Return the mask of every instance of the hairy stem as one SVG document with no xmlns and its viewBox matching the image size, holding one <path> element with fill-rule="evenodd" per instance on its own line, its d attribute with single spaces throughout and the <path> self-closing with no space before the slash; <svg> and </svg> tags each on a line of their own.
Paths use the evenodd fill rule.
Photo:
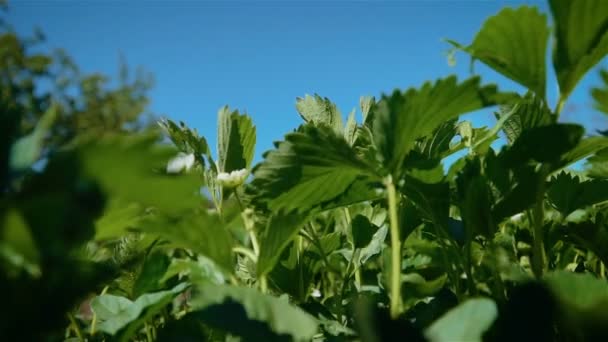
<svg viewBox="0 0 608 342">
<path fill-rule="evenodd" d="M 389 211 L 391 239 L 391 285 L 390 310 L 391 318 L 395 319 L 399 316 L 401 309 L 400 279 L 401 273 L 401 249 L 398 218 L 398 199 L 395 186 L 391 178 L 386 183 Z"/>
</svg>

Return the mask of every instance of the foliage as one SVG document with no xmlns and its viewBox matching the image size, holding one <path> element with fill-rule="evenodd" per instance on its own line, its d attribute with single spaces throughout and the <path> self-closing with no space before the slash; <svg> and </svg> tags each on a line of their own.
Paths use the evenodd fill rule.
<svg viewBox="0 0 608 342">
<path fill-rule="evenodd" d="M 0 335 L 22 340 L 152 341 L 157 340 L 369 341 L 406 340 L 423 341 L 608 340 L 606 264 L 608 260 L 608 136 L 587 134 L 581 126 L 560 121 L 560 110 L 579 80 L 608 53 L 605 2 L 584 0 L 574 2 L 551 1 L 548 15 L 533 7 L 506 8 L 487 20 L 470 45 L 451 44 L 526 88 L 523 94 L 506 93 L 474 76 L 460 82 L 452 75 L 408 89 L 359 100 L 360 122 L 356 110 L 345 119 L 336 105 L 318 94 L 296 99 L 296 110 L 305 121 L 252 166 L 257 132 L 249 116 L 225 106 L 218 111 L 217 153 L 213 156 L 208 141 L 181 121 L 161 120 L 158 128 L 132 132 L 127 124 L 136 122 L 145 101 L 137 95 L 138 83 L 114 90 L 102 90 L 103 77 L 76 78 L 83 92 L 77 100 L 33 91 L 40 77 L 50 77 L 62 84 L 62 75 L 49 72 L 63 63 L 45 55 L 35 55 L 9 30 L 1 36 L 2 93 L 0 99 L 0 203 Z M 553 110 L 546 97 L 545 56 L 550 36 L 556 42 L 551 48 L 561 95 Z M 494 107 L 497 124 L 489 129 L 459 119 L 461 114 Z M 600 87 L 591 92 L 600 111 L 605 108 L 605 91 Z M 502 147 L 494 147 L 500 133 L 506 138 Z M 455 160 L 444 170 L 445 157 Z M 548 29 L 549 16 L 556 27 Z M 585 167 L 571 167 L 585 160 Z"/>
</svg>

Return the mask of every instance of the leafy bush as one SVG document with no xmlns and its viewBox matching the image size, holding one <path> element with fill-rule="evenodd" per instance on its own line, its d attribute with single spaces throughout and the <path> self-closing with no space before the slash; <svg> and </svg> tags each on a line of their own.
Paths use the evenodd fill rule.
<svg viewBox="0 0 608 342">
<path fill-rule="evenodd" d="M 452 76 L 381 96 L 360 98 L 361 121 L 352 113 L 346 121 L 331 100 L 317 95 L 297 99 L 296 109 L 305 122 L 264 154 L 262 162 L 252 167 L 257 130 L 248 116 L 223 106 L 218 113 L 217 154 L 205 139 L 182 123 L 162 119 L 158 128 L 134 133 L 84 132 L 61 148 L 48 149 L 59 106 L 49 106 L 35 127 L 22 134 L 22 118 L 28 110 L 5 90 L 1 102 L 0 149 L 0 288 L 1 300 L 0 335 L 22 340 L 152 341 L 239 340 L 353 341 L 416 340 L 425 341 L 608 340 L 608 286 L 605 268 L 608 260 L 608 139 L 605 132 L 588 135 L 580 125 L 559 122 L 560 112 L 578 81 L 608 53 L 608 3 L 600 0 L 550 0 L 553 29 L 548 28 L 547 16 L 534 7 L 506 8 L 487 20 L 469 46 L 450 41 L 451 45 L 527 88 L 526 94 L 506 93 L 474 76 L 461 82 Z M 553 110 L 546 101 L 546 54 L 549 37 L 561 96 Z M 458 120 L 462 114 L 493 106 L 498 123 L 491 129 Z M 607 111 L 605 84 L 591 91 L 598 109 Z M 464 150 L 464 155 L 444 170 L 444 159 Z M 502 130 L 507 142 L 498 151 L 491 147 Z M 586 160 L 583 170 L 570 165 Z M 47 165 L 33 167 L 43 156 Z"/>
</svg>

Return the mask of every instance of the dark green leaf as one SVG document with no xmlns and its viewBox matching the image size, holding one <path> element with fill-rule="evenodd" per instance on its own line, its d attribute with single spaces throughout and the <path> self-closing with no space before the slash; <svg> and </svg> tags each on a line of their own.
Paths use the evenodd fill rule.
<svg viewBox="0 0 608 342">
<path fill-rule="evenodd" d="M 155 252 L 149 255 L 148 255 L 144 263 L 136 281 L 135 282 L 133 290 L 133 296 L 139 296 L 144 294 L 147 292 L 152 292 L 160 290 L 160 286 L 159 282 L 169 267 L 170 261 L 169 257 L 165 253 L 159 252 Z"/>
<path fill-rule="evenodd" d="M 574 150 L 583 136 L 584 130 L 582 126 L 574 124 L 553 124 L 544 126 L 532 128 L 524 131 L 507 151 L 505 157 L 507 164 L 513 166 L 522 164 L 529 160 L 534 160 L 541 163 L 554 163 L 561 166 L 560 160 L 562 156 Z"/>
<path fill-rule="evenodd" d="M 297 234 L 302 225 L 305 221 L 305 216 L 301 214 L 293 213 L 288 214 L 278 213 L 270 216 L 261 241 L 261 245 L 260 254 L 258 258 L 257 272 L 262 275 L 270 272 L 278 260 L 282 252 Z"/>
<path fill-rule="evenodd" d="M 551 180 L 548 190 L 549 199 L 554 206 L 565 216 L 577 209 L 582 209 L 590 205 L 608 200 L 608 181 L 604 180 L 592 180 L 583 182 L 576 176 L 562 172 Z"/>
<path fill-rule="evenodd" d="M 497 115 L 498 120 L 508 113 L 513 112 L 511 116 L 506 121 L 502 127 L 506 135 L 509 144 L 513 144 L 517 138 L 521 135 L 522 131 L 533 128 L 548 125 L 554 122 L 555 118 L 548 107 L 545 101 L 541 98 L 529 93 L 523 98 L 511 105 L 505 105 Z"/>
<path fill-rule="evenodd" d="M 582 77 L 608 53 L 608 3 L 602 0 L 581 0 L 577 1 L 563 0 L 550 0 L 549 4 L 554 18 L 555 26 L 554 32 L 556 41 L 554 46 L 553 57 L 554 68 L 556 72 L 562 98 L 566 98 L 571 92 Z"/>
<path fill-rule="evenodd" d="M 247 340 L 264 340 L 275 339 L 284 334 L 296 341 L 310 341 L 317 332 L 318 326 L 317 320 L 300 309 L 288 303 L 286 299 L 277 298 L 261 293 L 254 289 L 226 285 L 220 286 L 209 284 L 202 284 L 196 287 L 196 291 L 191 302 L 191 306 L 201 320 L 210 325 L 239 336 Z"/>
<path fill-rule="evenodd" d="M 603 88 L 594 88 L 591 90 L 591 94 L 595 102 L 594 107 L 598 110 L 608 115 L 608 70 L 604 69 L 600 71 L 600 76 L 603 81 Z"/>
<path fill-rule="evenodd" d="M 368 218 L 362 215 L 356 215 L 352 220 L 352 232 L 354 247 L 357 248 L 362 248 L 366 246 L 371 242 L 373 235 L 379 228 L 370 222 Z"/>
</svg>

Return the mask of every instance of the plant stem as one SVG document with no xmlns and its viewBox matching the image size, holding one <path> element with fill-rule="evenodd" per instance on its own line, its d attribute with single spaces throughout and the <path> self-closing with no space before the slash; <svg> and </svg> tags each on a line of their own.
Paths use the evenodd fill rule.
<svg viewBox="0 0 608 342">
<path fill-rule="evenodd" d="M 68 317 L 70 321 L 72 328 L 72 329 L 76 334 L 78 338 L 80 341 L 84 341 L 84 339 L 81 331 L 76 321 L 71 313 L 68 313 Z"/>
<path fill-rule="evenodd" d="M 359 289 L 361 285 L 361 270 L 360 265 L 356 265 L 354 270 L 355 274 L 355 280 L 356 288 Z M 352 219 L 348 208 L 345 207 L 344 210 L 345 215 L 348 226 L 351 227 L 351 232 L 352 230 Z"/>
<path fill-rule="evenodd" d="M 566 101 L 566 96 L 562 96 L 564 95 L 562 93 L 559 97 L 555 110 L 556 120 L 558 119 L 561 112 L 562 111 Z"/>
<path fill-rule="evenodd" d="M 541 183 L 532 213 L 533 221 L 533 249 L 532 268 L 535 275 L 538 278 L 542 277 L 545 269 L 546 261 L 546 254 L 544 244 L 544 234 L 543 230 L 544 218 L 544 200 L 546 171 L 545 171 L 544 166 L 541 170 L 540 179 Z"/>
<path fill-rule="evenodd" d="M 257 263 L 257 257 L 254 252 L 244 247 L 236 246 L 231 249 L 236 253 L 238 253 L 249 258 L 249 259 L 255 263 Z"/>
<path fill-rule="evenodd" d="M 151 342 L 155 339 L 153 339 L 151 330 L 150 326 L 146 321 L 145 325 L 146 339 L 148 342 Z"/>
<path fill-rule="evenodd" d="M 396 319 L 399 315 L 401 310 L 400 282 L 401 274 L 401 249 L 400 236 L 397 209 L 398 211 L 398 199 L 395 186 L 391 178 L 389 178 L 386 184 L 388 200 L 391 238 L 391 286 L 390 309 L 390 314 L 392 319 Z"/>
<path fill-rule="evenodd" d="M 94 335 L 96 331 L 97 316 L 95 312 L 94 311 L 93 316 L 90 329 L 90 335 Z M 109 288 L 109 286 L 105 286 L 100 295 L 100 296 L 106 294 Z"/>
</svg>

